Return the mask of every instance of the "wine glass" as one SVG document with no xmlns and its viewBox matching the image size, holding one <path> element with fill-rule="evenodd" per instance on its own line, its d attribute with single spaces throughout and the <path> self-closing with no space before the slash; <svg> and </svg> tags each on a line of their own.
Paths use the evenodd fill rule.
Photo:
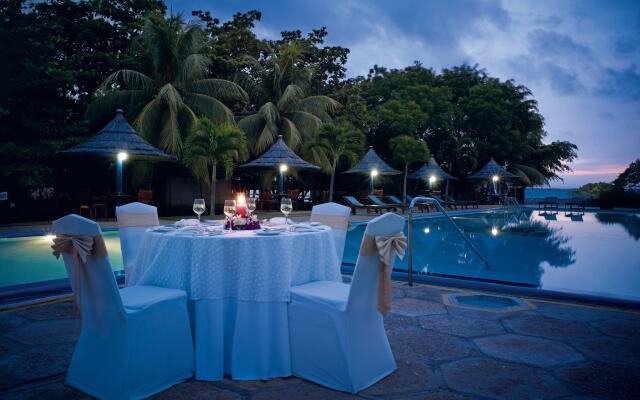
<svg viewBox="0 0 640 400">
<path fill-rule="evenodd" d="M 236 201 L 234 200 L 225 200 L 223 211 L 224 213 L 227 217 L 229 221 L 229 232 L 233 231 L 232 230 L 232 218 L 236 213 Z"/>
<path fill-rule="evenodd" d="M 194 213 L 196 213 L 198 217 L 198 221 L 200 222 L 201 214 L 204 213 L 206 208 L 204 199 L 200 198 L 201 199 L 194 199 L 193 208 Z"/>
<path fill-rule="evenodd" d="M 293 208 L 291 199 L 289 198 L 283 197 L 281 201 L 280 209 L 283 214 L 285 215 L 285 225 L 289 224 L 288 223 L 288 215 L 292 212 Z"/>
<path fill-rule="evenodd" d="M 247 209 L 251 215 L 256 209 L 256 202 L 255 198 L 251 198 L 247 199 Z"/>
</svg>

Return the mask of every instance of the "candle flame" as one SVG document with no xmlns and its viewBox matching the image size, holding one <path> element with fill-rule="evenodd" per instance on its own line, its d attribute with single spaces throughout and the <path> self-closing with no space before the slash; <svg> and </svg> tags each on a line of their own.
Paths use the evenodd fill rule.
<svg viewBox="0 0 640 400">
<path fill-rule="evenodd" d="M 237 204 L 240 205 L 246 205 L 245 198 L 244 194 L 239 194 L 237 198 Z"/>
</svg>

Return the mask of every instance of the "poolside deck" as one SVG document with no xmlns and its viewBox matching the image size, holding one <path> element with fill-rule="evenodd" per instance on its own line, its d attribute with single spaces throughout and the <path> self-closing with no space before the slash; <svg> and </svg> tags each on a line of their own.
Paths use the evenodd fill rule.
<svg viewBox="0 0 640 400">
<path fill-rule="evenodd" d="M 446 300 L 450 294 L 464 292 L 457 289 L 429 286 L 409 287 L 400 282 L 394 282 L 393 312 L 388 315 L 385 323 L 398 366 L 395 373 L 356 396 L 329 390 L 296 378 L 277 379 L 269 381 L 240 381 L 204 382 L 191 380 L 171 388 L 154 397 L 160 399 L 348 399 L 474 399 L 501 398 L 524 399 L 557 398 L 594 398 L 637 399 L 640 395 L 640 313 L 628 311 L 525 299 L 531 307 L 527 310 L 504 312 L 475 310 L 452 305 Z M 72 311 L 71 301 L 66 300 L 8 310 L 0 313 L 0 399 L 81 399 L 88 397 L 64 384 L 65 374 L 81 324 Z"/>
</svg>

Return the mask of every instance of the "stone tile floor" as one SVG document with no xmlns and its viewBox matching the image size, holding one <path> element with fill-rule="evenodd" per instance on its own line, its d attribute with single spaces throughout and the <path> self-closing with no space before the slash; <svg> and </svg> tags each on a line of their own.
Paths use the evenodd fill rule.
<svg viewBox="0 0 640 400">
<path fill-rule="evenodd" d="M 376 399 L 474 399 L 507 398 L 511 399 L 582 398 L 639 399 L 640 392 L 640 314 L 635 312 L 533 300 L 527 300 L 531 308 L 523 311 L 493 312 L 462 308 L 443 301 L 444 297 L 460 290 L 429 286 L 410 287 L 395 281 L 393 310 L 386 319 L 386 326 L 398 367 L 395 373 L 356 396 L 329 390 L 297 378 L 278 379 L 267 381 L 239 381 L 205 382 L 192 380 L 173 387 L 157 395 L 156 399 L 342 399 L 353 398 Z M 18 309 L 0 313 L 0 399 L 87 399 L 83 393 L 64 385 L 65 373 L 80 327 L 68 300 L 38 306 Z"/>
</svg>

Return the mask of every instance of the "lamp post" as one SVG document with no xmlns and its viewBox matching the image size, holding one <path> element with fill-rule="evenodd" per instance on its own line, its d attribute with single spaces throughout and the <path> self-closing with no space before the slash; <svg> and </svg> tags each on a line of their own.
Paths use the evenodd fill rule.
<svg viewBox="0 0 640 400">
<path fill-rule="evenodd" d="M 117 154 L 117 163 L 116 186 L 116 194 L 122 194 L 123 192 L 123 162 L 128 158 L 128 154 L 126 152 L 122 151 Z"/>
<path fill-rule="evenodd" d="M 377 169 L 372 169 L 370 175 L 371 179 L 370 180 L 370 190 L 372 194 L 374 190 L 374 181 L 376 177 L 377 177 L 379 173 Z"/>
<path fill-rule="evenodd" d="M 436 177 L 435 175 L 431 175 L 428 180 L 429 184 L 429 190 L 431 191 L 433 190 L 433 186 L 436 181 Z"/>
<path fill-rule="evenodd" d="M 492 179 L 493 190 L 494 194 L 498 194 L 497 189 L 497 184 L 499 180 L 499 176 L 497 175 L 493 175 L 491 181 Z"/>
<path fill-rule="evenodd" d="M 279 191 L 282 196 L 284 193 L 284 175 L 288 168 L 287 164 L 281 164 L 279 167 L 280 176 L 279 183 Z"/>
</svg>

